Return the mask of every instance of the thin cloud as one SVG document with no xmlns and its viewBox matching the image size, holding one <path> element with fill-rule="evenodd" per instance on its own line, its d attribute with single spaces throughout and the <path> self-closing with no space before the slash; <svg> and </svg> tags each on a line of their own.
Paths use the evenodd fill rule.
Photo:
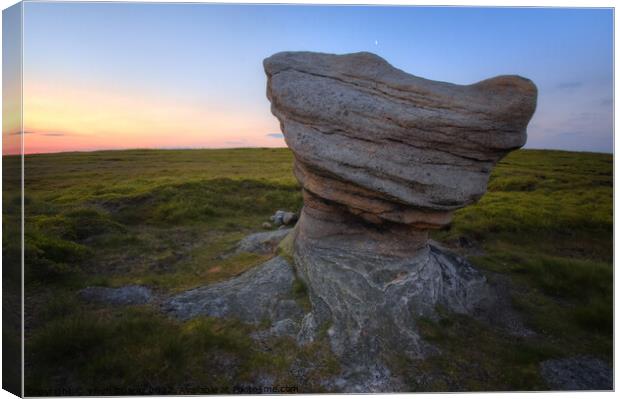
<svg viewBox="0 0 620 399">
<path fill-rule="evenodd" d="M 585 133 L 581 132 L 569 131 L 570 132 L 565 132 L 556 134 L 553 136 L 559 138 L 578 137 L 583 137 Z"/>
<path fill-rule="evenodd" d="M 36 135 L 54 137 L 69 136 L 69 134 L 57 132 L 43 132 L 27 131 L 23 131 L 24 136 L 25 135 L 27 134 L 32 135 Z M 23 134 L 19 131 L 15 132 L 14 132 L 7 134 L 13 136 L 19 135 Z"/>
<path fill-rule="evenodd" d="M 567 82 L 562 82 L 557 85 L 556 86 L 557 89 L 562 89 L 560 90 L 568 89 L 572 89 L 580 87 L 583 85 L 583 82 L 579 81 L 569 81 Z"/>
<path fill-rule="evenodd" d="M 228 145 L 245 145 L 247 144 L 247 140 L 243 139 L 239 140 L 233 140 L 225 141 L 225 144 Z"/>
<path fill-rule="evenodd" d="M 284 135 L 281 133 L 268 133 L 270 134 L 266 134 L 266 137 L 274 138 L 276 139 L 280 139 L 284 138 Z"/>
<path fill-rule="evenodd" d="M 23 133 L 20 131 L 16 131 L 18 132 L 14 132 L 8 133 L 8 135 L 13 136 L 21 135 Z M 28 131 L 24 131 L 23 134 L 32 134 L 33 132 Z"/>
</svg>

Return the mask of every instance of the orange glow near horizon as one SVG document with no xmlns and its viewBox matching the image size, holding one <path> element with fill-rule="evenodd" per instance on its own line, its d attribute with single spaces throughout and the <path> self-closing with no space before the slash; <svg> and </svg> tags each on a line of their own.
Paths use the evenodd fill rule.
<svg viewBox="0 0 620 399">
<path fill-rule="evenodd" d="M 259 146 L 264 147 L 284 147 L 284 141 L 267 135 L 279 131 L 277 120 L 269 114 L 268 109 L 247 111 L 241 116 L 238 111 L 220 106 L 215 102 L 209 105 L 169 98 L 135 94 L 102 87 L 79 87 L 61 82 L 44 82 L 29 80 L 24 83 L 24 153 L 38 153 L 137 148 L 215 148 Z"/>
</svg>

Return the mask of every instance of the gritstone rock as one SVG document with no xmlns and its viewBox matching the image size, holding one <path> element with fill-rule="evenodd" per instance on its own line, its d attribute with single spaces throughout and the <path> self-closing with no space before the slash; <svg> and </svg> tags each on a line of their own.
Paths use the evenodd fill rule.
<svg viewBox="0 0 620 399">
<path fill-rule="evenodd" d="M 459 85 L 428 80 L 405 73 L 374 54 L 366 53 L 339 55 L 304 52 L 282 52 L 267 58 L 264 62 L 272 113 L 278 118 L 287 144 L 294 153 L 294 173 L 302 186 L 304 206 L 293 234 L 293 265 L 308 287 L 313 310 L 312 323 L 305 323 L 301 341 L 308 341 L 313 335 L 308 327 L 319 328 L 326 323 L 332 349 L 350 369 L 349 390 L 390 390 L 390 378 L 376 380 L 371 386 L 362 382 L 381 366 L 382 356 L 402 352 L 414 358 L 423 357 L 435 350 L 422 340 L 416 325 L 420 317 L 435 318 L 438 304 L 449 311 L 474 315 L 494 300 L 486 279 L 466 261 L 428 242 L 428 231 L 450 224 L 455 210 L 476 202 L 485 193 L 491 169 L 503 156 L 525 144 L 527 127 L 536 107 L 537 89 L 530 80 L 517 76 L 500 76 L 470 85 Z"/>
</svg>

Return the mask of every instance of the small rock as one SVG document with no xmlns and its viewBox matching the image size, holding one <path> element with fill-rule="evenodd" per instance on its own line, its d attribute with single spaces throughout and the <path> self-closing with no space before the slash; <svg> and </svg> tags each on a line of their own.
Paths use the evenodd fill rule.
<svg viewBox="0 0 620 399">
<path fill-rule="evenodd" d="M 277 210 L 275 214 L 270 217 L 270 219 L 276 226 L 283 225 L 287 226 L 292 225 L 298 220 L 298 215 L 295 213 L 282 210 Z"/>
<path fill-rule="evenodd" d="M 281 210 L 277 210 L 275 214 L 270 217 L 270 220 L 276 225 L 282 225 L 283 223 L 283 219 L 284 215 L 286 212 Z"/>
<path fill-rule="evenodd" d="M 268 222 L 264 222 L 262 225 L 262 227 L 266 229 L 269 229 L 273 226 Z"/>
<path fill-rule="evenodd" d="M 104 303 L 114 305 L 136 305 L 145 304 L 151 301 L 153 297 L 151 290 L 147 287 L 135 285 L 116 288 L 102 287 L 88 287 L 79 291 L 80 298 L 88 302 L 93 302 Z"/>
<path fill-rule="evenodd" d="M 240 241 L 235 252 L 237 253 L 246 252 L 264 254 L 272 253 L 280 242 L 292 230 L 287 228 L 273 231 L 269 231 L 256 233 L 247 236 Z"/>
<path fill-rule="evenodd" d="M 569 358 L 548 360 L 541 363 L 541 374 L 550 388 L 554 390 L 613 390 L 613 374 L 612 370 L 606 363 L 599 359 L 585 356 Z"/>
<path fill-rule="evenodd" d="M 298 215 L 294 213 L 290 212 L 287 212 L 283 215 L 282 220 L 283 224 L 289 226 L 287 225 L 292 225 L 297 221 L 298 217 Z"/>
</svg>

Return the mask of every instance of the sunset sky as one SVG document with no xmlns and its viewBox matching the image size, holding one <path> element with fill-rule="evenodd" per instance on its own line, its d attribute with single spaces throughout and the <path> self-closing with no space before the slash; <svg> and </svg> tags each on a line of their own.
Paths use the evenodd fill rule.
<svg viewBox="0 0 620 399">
<path fill-rule="evenodd" d="M 284 146 L 278 122 L 269 111 L 262 60 L 277 51 L 304 50 L 337 53 L 368 51 L 378 54 L 398 68 L 429 79 L 468 84 L 500 74 L 518 74 L 532 79 L 539 88 L 538 108 L 531 123 L 526 147 L 611 152 L 613 136 L 612 38 L 613 16 L 611 9 L 465 8 L 206 5 L 200 4 L 57 3 L 26 3 L 24 13 L 24 112 L 25 149 L 26 153 L 125 148 L 175 148 Z"/>
</svg>

